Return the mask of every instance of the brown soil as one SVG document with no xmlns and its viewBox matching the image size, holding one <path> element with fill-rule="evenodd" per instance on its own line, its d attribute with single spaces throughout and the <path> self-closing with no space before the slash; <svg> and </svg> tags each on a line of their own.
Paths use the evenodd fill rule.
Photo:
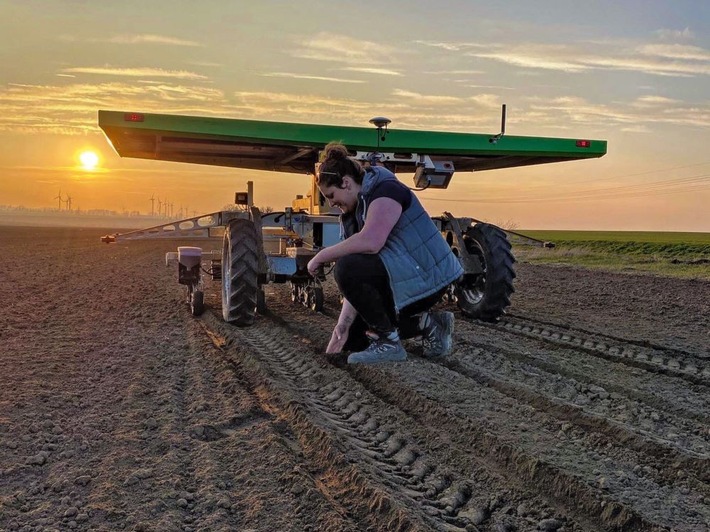
<svg viewBox="0 0 710 532">
<path fill-rule="evenodd" d="M 475 530 L 488 531 L 709 530 L 710 522 L 710 282 L 614 274 L 559 267 L 518 265 L 517 291 L 509 315 L 495 325 L 468 320 L 457 312 L 454 353 L 442 361 L 424 360 L 419 344 L 410 341 L 408 362 L 371 367 L 350 367 L 322 353 L 339 310 L 335 289 L 327 282 L 325 313 L 316 314 L 291 302 L 287 285 L 267 285 L 268 312 L 247 329 L 226 325 L 221 319 L 217 287 L 209 281 L 204 315 L 193 319 L 185 302 L 185 288 L 176 282 L 176 267 L 164 267 L 164 252 L 174 250 L 177 242 L 162 241 L 101 245 L 95 230 L 0 227 L 0 283 L 4 304 L 0 316 L 0 530 L 216 530 Z"/>
</svg>

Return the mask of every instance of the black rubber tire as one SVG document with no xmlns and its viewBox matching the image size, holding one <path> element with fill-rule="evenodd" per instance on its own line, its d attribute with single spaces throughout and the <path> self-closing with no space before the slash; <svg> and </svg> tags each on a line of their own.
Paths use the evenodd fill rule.
<svg viewBox="0 0 710 532">
<path fill-rule="evenodd" d="M 324 300 L 324 295 L 323 288 L 319 286 L 314 287 L 308 287 L 309 301 L 309 307 L 312 311 L 316 312 L 320 312 L 323 310 Z"/>
<path fill-rule="evenodd" d="M 257 295 L 257 300 L 256 309 L 259 314 L 263 315 L 267 313 L 268 309 L 266 302 L 265 292 L 264 292 L 263 288 L 259 288 Z"/>
<path fill-rule="evenodd" d="M 226 228 L 223 242 L 222 265 L 222 308 L 223 318 L 226 322 L 241 326 L 252 325 L 255 319 L 257 301 L 258 283 L 258 240 L 254 223 L 247 219 L 235 219 L 230 221 Z"/>
<path fill-rule="evenodd" d="M 513 281 L 515 277 L 514 265 L 515 261 L 506 233 L 495 225 L 480 223 L 468 228 L 464 234 L 464 240 L 468 252 L 480 261 L 483 270 L 483 274 L 465 274 L 463 279 L 455 285 L 455 292 L 458 306 L 466 316 L 486 321 L 495 321 L 502 315 L 510 304 L 510 298 L 514 292 Z"/>
<path fill-rule="evenodd" d="M 190 303 L 191 313 L 194 316 L 200 316 L 204 311 L 204 293 L 199 290 L 194 290 L 191 295 L 191 299 Z"/>
</svg>

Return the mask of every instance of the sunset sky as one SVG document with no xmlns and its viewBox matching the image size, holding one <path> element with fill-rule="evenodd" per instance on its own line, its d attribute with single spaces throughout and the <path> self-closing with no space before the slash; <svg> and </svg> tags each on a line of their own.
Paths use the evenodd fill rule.
<svg viewBox="0 0 710 532">
<path fill-rule="evenodd" d="M 559 0 L 485 2 L 473 0 L 405 1 L 239 0 L 163 1 L 0 0 L 0 206 L 57 207 L 57 193 L 72 197 L 72 208 L 151 211 L 151 197 L 167 201 L 191 214 L 220 210 L 253 179 L 257 204 L 280 210 L 308 188 L 308 176 L 119 158 L 96 125 L 98 109 L 361 126 L 376 115 L 391 118 L 390 128 L 497 133 L 500 127 L 500 105 L 507 104 L 507 134 L 602 139 L 608 140 L 608 154 L 600 159 L 476 173 L 456 173 L 448 190 L 419 193 L 432 215 L 444 211 L 529 229 L 564 229 L 710 231 L 710 2 L 703 0 L 629 0 L 572 2 Z M 84 168 L 79 156 L 89 150 L 100 157 L 93 169 Z"/>
</svg>

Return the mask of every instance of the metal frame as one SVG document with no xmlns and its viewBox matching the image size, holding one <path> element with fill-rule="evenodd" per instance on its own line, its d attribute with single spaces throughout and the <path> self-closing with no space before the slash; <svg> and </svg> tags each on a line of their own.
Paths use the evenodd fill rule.
<svg viewBox="0 0 710 532">
<path fill-rule="evenodd" d="M 103 236 L 101 240 L 107 243 L 132 240 L 185 238 L 214 238 L 222 235 L 213 235 L 211 229 L 222 228 L 233 218 L 249 218 L 248 211 L 219 211 L 198 216 L 132 231 Z"/>
</svg>

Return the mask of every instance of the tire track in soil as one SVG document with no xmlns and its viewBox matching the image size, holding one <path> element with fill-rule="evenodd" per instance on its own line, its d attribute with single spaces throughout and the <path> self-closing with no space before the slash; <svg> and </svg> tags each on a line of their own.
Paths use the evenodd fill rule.
<svg viewBox="0 0 710 532">
<path fill-rule="evenodd" d="M 574 428 L 580 433 L 574 435 L 574 440 L 591 442 L 587 454 L 592 453 L 595 447 L 604 446 L 616 447 L 615 452 L 606 452 L 603 460 L 612 460 L 615 468 L 620 464 L 628 464 L 618 488 L 610 491 L 617 497 L 624 496 L 626 491 L 625 485 L 642 483 L 650 491 L 651 499 L 657 498 L 663 500 L 669 495 L 685 501 L 687 513 L 697 519 L 704 514 L 707 521 L 707 507 L 701 495 L 707 494 L 707 459 L 683 455 L 689 450 L 669 448 L 667 440 L 655 440 L 651 434 L 635 434 L 633 429 L 620 436 L 616 435 L 614 424 L 602 424 L 602 431 L 595 416 L 578 416 L 579 408 L 569 409 L 563 404 L 555 407 L 548 413 L 555 417 L 575 421 Z M 507 392 L 515 399 L 520 395 L 523 403 L 529 402 L 532 407 L 545 411 L 550 409 L 550 399 L 544 398 L 542 407 L 539 400 L 529 393 L 519 394 L 520 385 Z M 589 484 L 594 485 L 596 480 L 601 482 L 601 488 L 593 488 L 594 498 L 608 491 L 614 480 L 615 471 L 601 471 L 607 475 L 597 474 L 598 478 L 586 479 Z M 652 507 L 643 504 L 643 497 L 633 497 L 633 504 L 642 507 L 642 514 L 652 516 L 656 513 Z M 289 318 L 289 322 L 304 322 L 299 326 L 306 335 L 312 334 L 309 318 Z M 324 329 L 329 331 L 334 322 L 321 316 L 319 321 L 324 321 Z M 671 488 L 672 494 L 664 494 L 665 484 L 674 480 L 676 485 Z M 699 490 L 700 495 L 688 497 L 690 490 Z M 394 374 L 388 382 L 395 382 L 400 374 Z M 535 427 L 530 432 L 537 435 L 541 428 Z M 456 362 L 452 367 L 461 371 L 460 363 Z M 502 425 L 498 431 L 501 435 L 506 428 Z M 666 516 L 654 516 L 662 521 Z M 321 335 L 321 341 L 328 340 Z M 448 358 L 455 361 L 457 356 Z M 386 388 L 380 392 L 386 394 Z M 649 460 L 653 467 L 647 465 Z M 394 404 L 399 404 L 395 399 Z"/>
<path fill-rule="evenodd" d="M 696 487 L 707 492 L 708 470 L 707 455 L 699 456 L 690 456 L 670 446 L 672 442 L 645 432 L 639 433 L 620 423 L 595 414 L 588 413 L 580 407 L 543 394 L 526 384 L 516 384 L 497 378 L 488 372 L 480 369 L 476 355 L 463 357 L 461 361 L 456 360 L 440 361 L 447 368 L 466 376 L 481 384 L 486 385 L 506 396 L 517 399 L 530 405 L 536 410 L 545 411 L 559 420 L 570 422 L 560 428 L 562 434 L 568 433 L 575 426 L 589 433 L 598 433 L 607 444 L 628 447 L 660 463 L 664 466 L 653 472 L 653 476 L 660 480 L 671 481 L 675 479 L 679 468 L 688 470 L 690 479 L 700 481 Z M 603 440 L 598 437 L 597 444 Z"/>
<path fill-rule="evenodd" d="M 460 322 L 459 329 L 474 337 L 473 342 L 462 341 L 473 353 L 463 356 L 465 363 L 462 367 L 471 375 L 501 390 L 518 388 L 518 393 L 526 396 L 531 403 L 548 403 L 550 407 L 558 410 L 558 417 L 568 417 L 602 430 L 620 443 L 647 446 L 655 457 L 666 455 L 689 466 L 700 475 L 701 480 L 708 482 L 708 459 L 710 455 L 710 431 L 706 428 L 710 417 L 710 405 L 708 397 L 700 385 L 696 390 L 674 377 L 653 376 L 652 385 L 656 393 L 663 389 L 665 397 L 678 398 L 679 393 L 691 399 L 683 401 L 695 407 L 693 411 L 679 408 L 674 403 L 628 389 L 638 371 L 623 366 L 611 368 L 605 359 L 595 360 L 585 356 L 583 369 L 576 371 L 573 367 L 579 354 L 555 349 L 553 355 L 529 343 L 518 344 L 514 352 L 501 343 L 500 338 L 507 331 L 495 330 L 489 334 L 498 336 L 498 343 L 480 336 L 487 336 L 489 325 Z M 633 409 L 640 410 L 637 419 L 628 419 L 625 413 Z M 612 380 L 621 380 L 625 385 L 613 385 Z M 539 389 L 545 390 L 545 395 L 534 391 Z M 587 395 L 580 394 L 580 389 L 587 391 Z M 562 372 L 558 372 L 563 365 L 566 369 Z M 674 416 L 666 415 L 673 410 Z"/>
<path fill-rule="evenodd" d="M 310 474 L 323 497 L 343 508 L 343 513 L 350 516 L 357 529 L 414 530 L 425 530 L 426 516 L 417 515 L 404 503 L 383 488 L 380 482 L 374 482 L 355 464 L 347 446 L 343 450 L 342 439 L 348 441 L 354 438 L 360 447 L 381 444 L 371 434 L 379 425 L 364 412 L 351 412 L 343 401 L 337 382 L 332 386 L 324 385 L 323 368 L 310 359 L 295 354 L 304 352 L 299 341 L 295 347 L 280 337 L 283 332 L 261 322 L 244 329 L 232 327 L 221 322 L 221 317 L 208 312 L 203 319 L 208 328 L 207 335 L 221 337 L 229 348 L 228 355 L 240 377 L 252 383 L 255 388 L 259 388 L 271 411 L 281 417 L 298 440 Z M 367 427 L 364 433 L 356 436 L 348 425 L 348 418 L 362 419 L 362 415 L 369 419 L 359 424 Z M 369 463 L 377 459 L 377 451 L 368 454 Z M 314 422 L 311 418 L 315 410 L 321 423 Z M 445 530 L 449 528 L 444 521 L 438 529 Z M 235 355 L 230 349 L 237 345 Z"/>
<path fill-rule="evenodd" d="M 484 342 L 486 348 L 482 349 L 479 344 L 471 355 L 464 355 L 461 360 L 450 358 L 441 362 L 449 367 L 486 383 L 510 397 L 519 397 L 537 409 L 548 411 L 559 419 L 566 420 L 592 434 L 598 445 L 606 440 L 598 438 L 600 432 L 607 437 L 606 445 L 618 444 L 623 455 L 627 446 L 646 455 L 653 467 L 646 466 L 642 469 L 661 484 L 674 481 L 682 473 L 685 478 L 680 491 L 694 490 L 707 497 L 708 466 L 707 437 L 692 439 L 697 434 L 707 435 L 702 424 L 694 424 L 689 427 L 682 421 L 669 429 L 664 427 L 665 431 L 686 432 L 682 444 L 666 438 L 666 434 L 656 437 L 647 430 L 642 430 L 624 423 L 616 423 L 609 417 L 609 408 L 603 408 L 589 415 L 588 410 L 594 410 L 595 401 L 588 402 L 582 407 L 560 399 L 555 388 L 559 387 L 560 375 L 555 373 L 556 365 L 549 365 L 543 373 L 520 364 L 526 357 L 505 355 L 515 361 L 504 369 L 497 363 L 490 367 L 489 354 L 483 352 L 502 344 L 499 329 L 497 342 Z M 603 387 L 592 388 L 592 396 L 611 397 L 604 401 L 613 403 L 620 397 L 605 392 Z M 491 326 L 486 324 L 473 325 L 463 321 L 457 330 L 464 332 Z M 671 378 L 676 390 L 683 389 L 685 385 L 682 381 Z M 633 469 L 641 469 L 639 464 L 645 463 L 642 456 L 630 462 L 638 464 Z M 467 344 L 474 346 L 478 344 L 478 335 L 474 335 L 474 341 Z M 528 345 L 518 347 L 529 355 Z M 568 431 L 571 424 L 565 424 Z M 543 394 L 536 390 L 544 390 Z"/>
<path fill-rule="evenodd" d="M 583 349 L 560 346 L 546 342 L 540 342 L 541 338 L 515 335 L 516 341 L 502 341 L 512 333 L 484 323 L 473 324 L 461 321 L 461 326 L 476 339 L 468 344 L 487 353 L 499 354 L 512 362 L 524 367 L 519 370 L 531 377 L 539 370 L 552 374 L 556 374 L 582 384 L 598 386 L 603 384 L 606 391 L 616 393 L 649 405 L 661 411 L 670 412 L 677 416 L 705 424 L 708 420 L 709 401 L 704 387 L 680 382 L 672 376 L 660 375 L 614 360 L 591 356 Z M 682 401 L 678 401 L 675 393 L 682 392 Z M 589 404 L 582 399 L 583 406 Z"/>
<path fill-rule="evenodd" d="M 496 327 L 501 327 L 522 335 L 543 340 L 558 345 L 571 346 L 595 356 L 641 368 L 647 371 L 674 376 L 695 384 L 710 386 L 710 355 L 700 352 L 694 353 L 654 344 L 645 345 L 637 342 L 568 327 L 561 327 L 541 321 L 510 316 L 502 318 Z"/>
<path fill-rule="evenodd" d="M 338 415 L 330 412 L 328 423 L 342 429 L 340 420 L 350 420 L 354 425 L 346 429 L 350 443 L 366 458 L 375 459 L 378 463 L 374 475 L 387 481 L 391 488 L 419 501 L 420 507 L 425 513 L 455 525 L 475 528 L 474 524 L 493 523 L 498 527 L 531 526 L 530 522 L 520 519 L 524 524 L 513 524 L 514 518 L 509 515 L 514 506 L 501 502 L 510 498 L 510 489 L 516 482 L 510 479 L 490 483 L 498 473 L 478 464 L 470 464 L 468 445 L 457 451 L 460 456 L 451 469 L 426 482 L 431 473 L 442 467 L 437 465 L 448 460 L 442 456 L 428 456 L 411 443 L 416 440 L 411 435 L 383 430 L 375 433 L 375 440 L 366 437 L 382 424 L 373 420 L 361 402 L 353 399 L 363 392 L 353 390 L 353 384 L 348 378 L 344 383 L 318 389 L 319 398 L 314 401 L 322 410 L 323 400 L 335 401 L 335 406 L 347 409 Z M 312 375 L 314 363 L 304 360 L 303 350 L 286 345 L 283 336 L 288 337 L 288 328 L 278 332 L 272 325 L 268 331 L 255 332 L 253 328 L 239 333 L 249 338 L 260 355 L 268 358 L 270 353 L 279 353 L 275 362 L 293 366 L 290 370 L 280 370 L 282 378 L 293 370 L 299 379 Z M 383 459 L 398 456 L 402 461 L 395 477 L 405 482 L 403 490 L 400 482 L 391 482 L 391 468 L 383 467 Z M 448 455 L 453 454 L 448 442 L 431 445 L 432 434 L 439 431 L 430 429 L 418 435 L 417 441 L 428 441 L 431 454 L 436 447 L 446 446 Z M 528 493 L 525 497 L 517 495 L 511 499 L 516 501 L 517 508 L 532 500 L 535 507 L 545 505 Z M 403 419 L 401 412 L 395 417 L 396 425 L 408 428 L 414 424 L 411 419 Z M 466 505 L 476 493 L 474 504 Z M 387 406 L 378 406 L 377 411 L 387 410 Z M 358 437 L 352 439 L 353 430 Z M 588 529 L 597 529 L 593 524 Z M 415 401 L 420 407 L 422 401 Z M 421 459 L 421 465 L 414 464 Z M 422 488 L 423 475 L 425 483 Z"/>
<path fill-rule="evenodd" d="M 493 339 L 495 332 L 479 327 L 474 343 L 466 343 L 475 354 L 477 366 L 486 368 L 504 381 L 519 381 L 526 387 L 542 390 L 554 400 L 559 401 L 616 425 L 675 449 L 683 455 L 707 458 L 708 437 L 707 422 L 707 398 L 702 389 L 694 391 L 681 381 L 649 375 L 641 370 L 620 366 L 565 350 L 545 351 L 526 340 L 510 349 L 502 341 Z M 624 442 L 625 433 L 619 432 L 620 443 Z"/>
<path fill-rule="evenodd" d="M 605 272 L 559 265 L 537 265 L 518 262 L 517 269 L 516 287 L 519 297 L 514 297 L 511 312 L 518 317 L 525 316 L 577 327 L 582 323 L 587 329 L 632 340 L 642 345 L 668 345 L 690 352 L 708 352 L 707 332 L 710 328 L 710 282 L 697 279 L 680 279 L 627 272 Z"/>
</svg>

